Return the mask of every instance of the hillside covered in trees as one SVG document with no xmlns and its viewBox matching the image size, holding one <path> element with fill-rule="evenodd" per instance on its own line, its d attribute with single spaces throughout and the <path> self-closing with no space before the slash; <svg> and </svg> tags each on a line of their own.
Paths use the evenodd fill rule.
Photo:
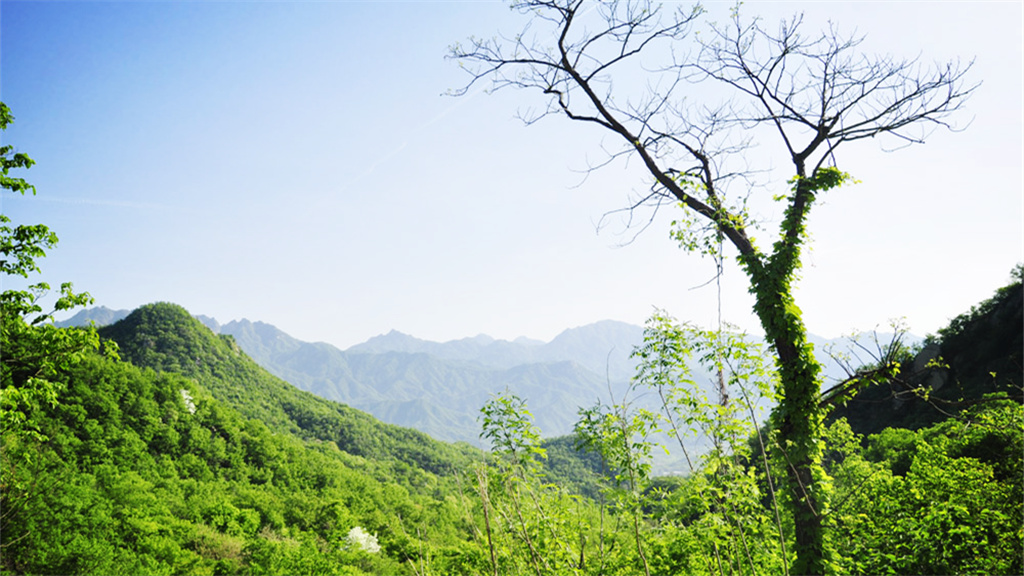
<svg viewBox="0 0 1024 576">
<path fill-rule="evenodd" d="M 472 463 L 470 452 L 433 441 L 419 433 L 382 424 L 364 414 L 296 390 L 259 369 L 225 339 L 218 339 L 178 306 L 156 305 L 139 310 L 109 334 L 122 339 L 120 350 L 127 361 L 89 353 L 55 381 L 61 388 L 58 403 L 33 412 L 26 424 L 33 436 L 4 435 L 4 488 L 3 561 L 5 572 L 58 574 L 165 573 L 231 573 L 261 569 L 265 573 L 337 573 L 341 565 L 353 572 L 396 573 L 407 559 L 395 546 L 412 551 L 427 548 L 442 557 L 447 544 L 457 551 L 467 539 L 456 502 L 438 495 L 458 492 L 449 474 Z M 356 526 L 379 537 L 381 552 L 370 555 L 345 539 Z"/>
<path fill-rule="evenodd" d="M 1012 271 L 1012 282 L 996 291 L 993 296 L 953 319 L 948 326 L 926 339 L 913 358 L 903 358 L 898 375 L 880 384 L 861 390 L 844 405 L 836 408 L 829 418 L 846 418 L 856 432 L 864 434 L 876 433 L 890 427 L 915 429 L 940 422 L 954 416 L 965 407 L 984 402 L 987 395 L 1003 394 L 1021 401 L 1024 345 L 1024 293 L 1021 281 L 1024 270 L 1020 264 Z"/>
</svg>

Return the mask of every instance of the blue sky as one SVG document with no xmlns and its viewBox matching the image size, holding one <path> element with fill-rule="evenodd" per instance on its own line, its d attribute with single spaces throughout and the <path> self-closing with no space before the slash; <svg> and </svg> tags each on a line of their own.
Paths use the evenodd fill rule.
<svg viewBox="0 0 1024 576">
<path fill-rule="evenodd" d="M 599 232 L 595 224 L 649 182 L 636 165 L 614 166 L 584 179 L 580 173 L 610 141 L 592 128 L 553 118 L 527 128 L 515 118 L 517 110 L 544 105 L 537 94 L 510 91 L 453 98 L 443 94 L 467 78 L 444 54 L 453 42 L 519 31 L 525 21 L 501 2 L 12 2 L 0 4 L 0 92 L 17 119 L 2 138 L 39 163 L 23 175 L 38 187 L 38 196 L 22 199 L 4 195 L 2 210 L 16 222 L 48 224 L 62 241 L 43 263 L 43 279 L 55 285 L 68 279 L 110 308 L 132 308 L 152 301 L 171 301 L 224 322 L 241 318 L 268 322 L 303 340 L 327 341 L 343 348 L 393 329 L 436 341 L 476 335 L 549 339 L 564 329 L 608 318 L 641 324 L 655 306 L 705 325 L 715 319 L 715 287 L 695 288 L 712 278 L 713 265 L 680 251 L 667 236 L 672 210 L 664 210 L 638 239 L 615 220 Z M 931 333 L 1005 283 L 1014 264 L 1024 259 L 1022 213 L 1022 6 L 1019 2 L 753 3 L 744 8 L 771 21 L 804 10 L 810 30 L 831 19 L 843 30 L 866 34 L 865 51 L 932 60 L 977 59 L 970 79 L 983 83 L 958 119 L 963 132 L 936 131 L 924 145 L 889 153 L 871 141 L 840 150 L 838 164 L 863 182 L 831 193 L 811 216 L 812 246 L 797 293 L 810 330 L 827 338 L 904 317 L 915 334 Z M 723 308 L 726 319 L 756 331 L 743 276 L 734 266 L 724 276 Z M 752 151 L 758 161 L 782 167 L 766 146 Z M 729 4 L 710 3 L 710 18 L 721 18 Z"/>
</svg>

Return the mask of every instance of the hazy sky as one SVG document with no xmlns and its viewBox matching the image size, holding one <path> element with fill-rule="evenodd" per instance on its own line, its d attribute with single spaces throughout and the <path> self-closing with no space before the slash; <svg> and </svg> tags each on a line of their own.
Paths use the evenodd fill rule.
<svg viewBox="0 0 1024 576">
<path fill-rule="evenodd" d="M 435 341 L 486 333 L 499 338 L 526 336 L 547 340 L 564 329 L 608 318 L 641 324 L 655 307 L 707 324 L 715 317 L 716 295 L 712 263 L 686 254 L 667 236 L 674 210 L 665 208 L 638 239 L 615 218 L 599 232 L 595 224 L 649 184 L 636 164 L 614 166 L 583 178 L 580 172 L 614 142 L 596 129 L 555 118 L 525 128 L 515 112 L 545 104 L 537 93 L 505 91 L 454 98 L 442 94 L 468 80 L 455 62 L 444 59 L 450 43 L 518 31 L 526 21 L 501 2 L 0 2 L 0 88 L 17 121 L 2 137 L 39 163 L 23 175 L 38 188 L 38 196 L 21 199 L 4 193 L 2 210 L 17 223 L 46 223 L 62 242 L 43 262 L 43 279 L 55 285 L 68 279 L 112 309 L 168 300 L 224 322 L 241 318 L 268 322 L 303 340 L 329 342 L 343 348 L 393 329 Z M 970 80 L 983 83 L 957 120 L 963 132 L 936 131 L 925 145 L 891 152 L 872 140 L 839 149 L 838 163 L 863 183 L 830 192 L 812 214 L 813 251 L 808 255 L 797 297 L 811 331 L 828 338 L 904 316 L 914 333 L 933 332 L 1007 282 L 1012 265 L 1024 259 L 1022 213 L 1022 3 L 971 2 L 747 3 L 743 9 L 772 21 L 804 10 L 810 32 L 831 19 L 843 30 L 866 34 L 865 51 L 932 61 L 976 59 Z M 725 319 L 756 330 L 744 277 L 733 265 L 722 280 Z M 785 169 L 785 160 L 768 145 L 749 152 L 756 163 Z M 722 20 L 730 4 L 710 3 L 709 18 Z"/>
</svg>

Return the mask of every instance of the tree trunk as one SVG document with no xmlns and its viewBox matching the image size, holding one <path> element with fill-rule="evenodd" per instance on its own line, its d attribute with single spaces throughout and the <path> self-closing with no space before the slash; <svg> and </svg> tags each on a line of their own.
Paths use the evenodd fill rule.
<svg viewBox="0 0 1024 576">
<path fill-rule="evenodd" d="M 792 282 L 799 267 L 801 247 L 805 238 L 805 219 L 815 199 L 815 192 L 836 186 L 831 177 L 844 178 L 841 173 L 829 173 L 807 179 L 801 159 L 797 159 L 797 180 L 781 228 L 781 236 L 774 246 L 770 258 L 759 257 L 755 251 L 740 256 L 741 262 L 751 282 L 751 290 L 755 296 L 755 309 L 769 342 L 774 345 L 781 386 L 781 398 L 772 416 L 782 463 L 786 468 L 787 494 L 791 499 L 795 533 L 795 559 L 791 569 L 791 574 L 823 574 L 829 571 L 831 554 L 826 548 L 823 514 L 827 511 L 831 483 L 822 465 L 823 412 L 819 405 L 821 367 L 814 356 L 813 347 L 807 340 L 805 326 L 792 295 Z"/>
<path fill-rule="evenodd" d="M 775 339 L 784 393 L 777 409 L 777 420 L 778 439 L 787 473 L 789 495 L 793 500 L 796 558 L 790 570 L 792 574 L 825 574 L 828 570 L 828 553 L 825 548 L 822 516 L 829 498 L 828 481 L 821 463 L 822 414 L 817 405 L 818 379 L 816 375 L 818 367 L 807 345 L 795 346 L 795 342 Z M 814 371 L 805 370 L 813 365 Z"/>
<path fill-rule="evenodd" d="M 829 571 L 831 553 L 825 547 L 823 514 L 828 508 L 830 482 L 821 464 L 822 456 L 823 413 L 818 403 L 820 366 L 813 354 L 813 347 L 806 339 L 806 330 L 789 292 L 789 278 L 767 278 L 760 274 L 751 274 L 757 297 L 755 306 L 768 340 L 775 348 L 782 389 L 781 399 L 773 414 L 782 461 L 786 468 L 787 492 L 793 503 L 792 509 L 795 531 L 795 559 L 791 569 L 791 574 L 823 574 Z"/>
</svg>

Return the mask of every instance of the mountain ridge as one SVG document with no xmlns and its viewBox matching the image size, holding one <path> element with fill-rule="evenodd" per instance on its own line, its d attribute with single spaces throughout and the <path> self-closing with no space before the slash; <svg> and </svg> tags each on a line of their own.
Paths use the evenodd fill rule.
<svg viewBox="0 0 1024 576">
<path fill-rule="evenodd" d="M 470 361 L 489 367 L 508 368 L 522 364 L 572 359 L 596 374 L 606 374 L 613 380 L 627 380 L 633 375 L 634 363 L 629 359 L 633 346 L 642 339 L 643 327 L 613 320 L 601 320 L 589 324 L 564 330 L 548 342 L 519 337 L 512 341 L 493 338 L 485 334 L 443 342 L 428 341 L 394 330 L 345 349 L 347 353 L 417 352 L 428 353 L 443 359 Z"/>
<path fill-rule="evenodd" d="M 643 327 L 607 320 L 565 330 L 547 343 L 518 344 L 481 335 L 441 343 L 428 341 L 394 330 L 344 350 L 322 342 L 310 343 L 295 338 L 269 323 L 241 319 L 222 324 L 206 316 L 193 317 L 215 333 L 232 338 L 239 348 L 266 370 L 299 389 L 367 412 L 387 423 L 414 428 L 443 441 L 462 441 L 482 447 L 477 419 L 480 407 L 494 394 L 508 390 L 527 400 L 544 437 L 554 437 L 570 433 L 579 407 L 620 399 L 633 373 L 632 348 L 642 343 Z M 823 354 L 825 339 L 813 338 L 830 380 L 841 379 L 844 374 L 839 365 Z M 92 321 L 124 313 L 104 308 L 96 312 L 84 311 L 70 320 Z"/>
<path fill-rule="evenodd" d="M 492 359 L 501 356 L 493 353 L 493 349 L 509 349 L 513 347 L 527 349 L 550 346 L 558 352 L 549 352 L 532 357 L 519 357 L 493 363 L 506 367 L 537 360 L 562 360 L 568 358 L 565 351 L 586 338 L 586 333 L 597 333 L 613 347 L 623 342 L 623 338 L 611 333 L 615 330 L 629 335 L 630 346 L 617 352 L 626 357 L 642 335 L 643 327 L 625 322 L 606 319 L 563 330 L 548 342 L 523 336 L 510 340 L 495 338 L 485 333 L 441 342 L 424 339 L 393 329 L 346 348 L 340 348 L 325 342 L 313 342 L 298 340 L 271 324 L 262 321 L 245 318 L 237 319 L 221 324 L 216 318 L 196 313 L 195 318 L 216 333 L 233 333 L 244 329 L 239 326 L 251 325 L 265 330 L 272 329 L 295 341 L 310 344 L 324 344 L 348 353 L 412 352 L 427 352 L 446 359 L 464 359 L 486 348 L 492 348 Z M 81 310 L 69 318 L 55 322 L 57 327 L 82 326 L 88 325 L 90 321 L 101 327 L 112 324 L 128 316 L 133 310 L 113 309 L 102 305 Z M 585 363 L 594 372 L 604 373 L 605 366 L 601 362 Z M 625 373 L 622 367 L 617 366 L 616 375 L 628 377 L 632 374 L 632 365 Z M 593 341 L 586 341 L 585 345 L 590 345 Z"/>
<path fill-rule="evenodd" d="M 537 424 L 548 437 L 570 433 L 579 403 L 607 397 L 610 382 L 585 365 L 590 346 L 585 334 L 590 330 L 599 332 L 605 345 L 625 351 L 633 347 L 627 340 L 642 334 L 642 328 L 612 321 L 571 329 L 548 343 L 515 343 L 482 335 L 437 344 L 394 331 L 367 341 L 380 351 L 367 353 L 366 347 L 342 350 L 325 343 L 302 342 L 268 323 L 243 319 L 220 324 L 210 317 L 194 317 L 216 333 L 232 337 L 242 351 L 274 375 L 300 389 L 366 411 L 388 423 L 417 429 L 437 439 L 480 445 L 477 411 L 492 395 L 508 389 L 532 402 Z M 611 385 L 617 395 L 624 388 L 632 368 L 618 368 L 619 381 Z M 109 310 L 100 315 L 79 313 L 78 320 L 112 316 Z M 628 361 L 628 353 L 619 356 L 620 364 Z M 553 350 L 537 354 L 548 345 Z"/>
</svg>

